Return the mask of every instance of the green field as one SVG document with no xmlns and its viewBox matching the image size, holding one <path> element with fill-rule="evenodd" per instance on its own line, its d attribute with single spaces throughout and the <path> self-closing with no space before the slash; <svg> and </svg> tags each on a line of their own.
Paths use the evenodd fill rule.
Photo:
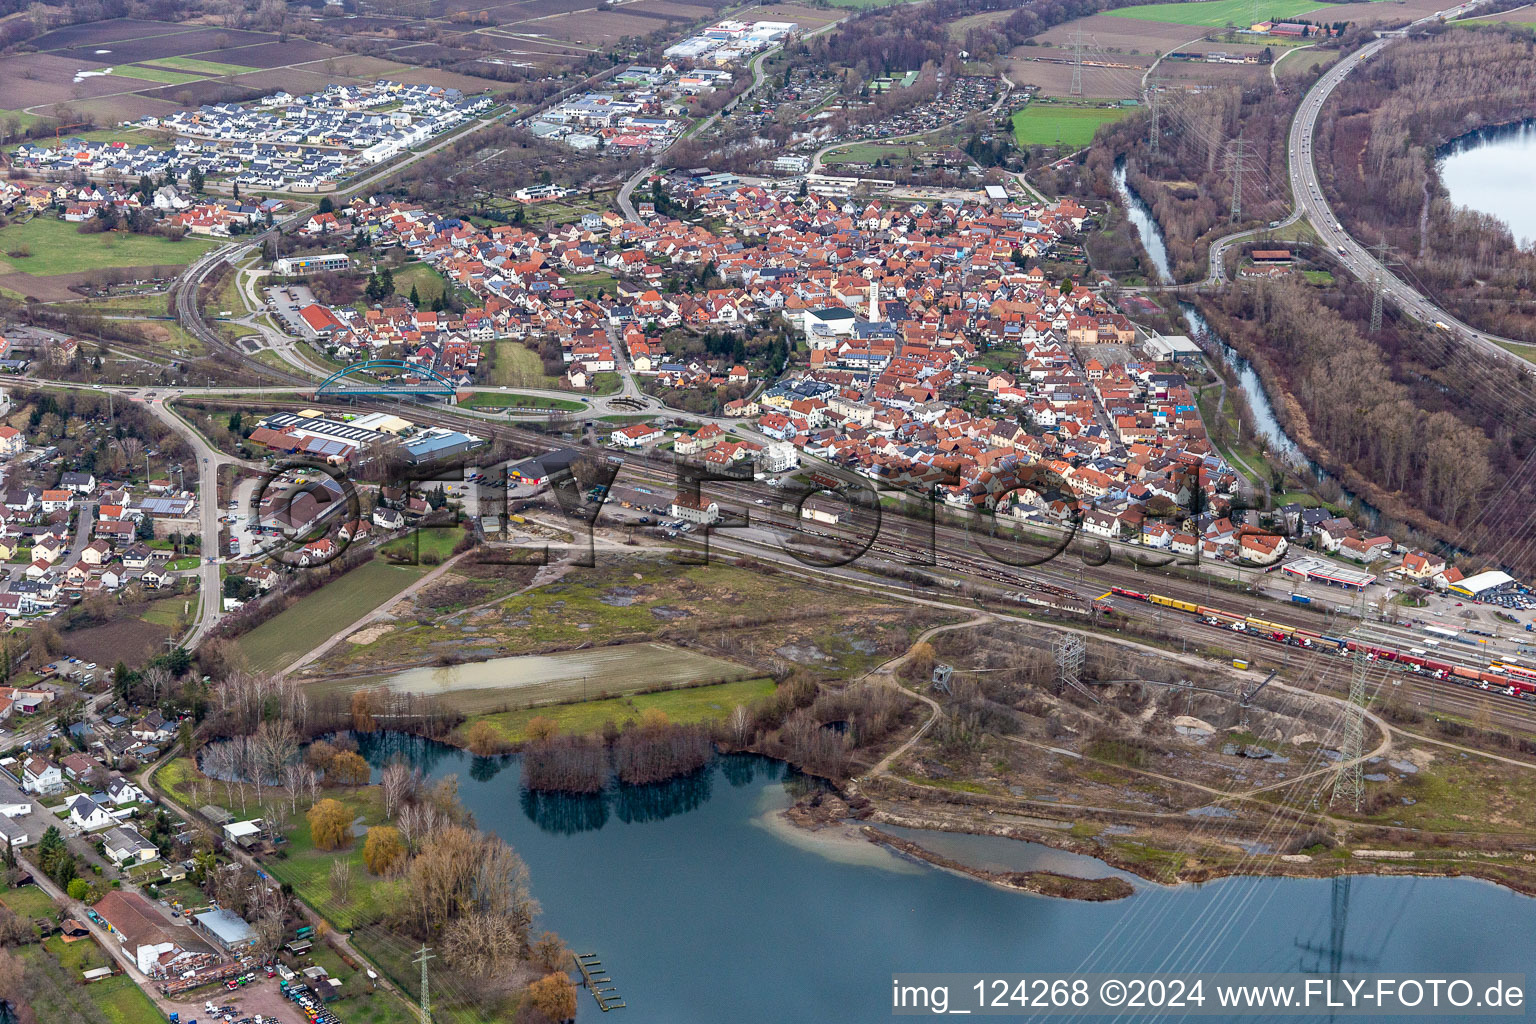
<svg viewBox="0 0 1536 1024">
<path fill-rule="evenodd" d="M 491 372 L 491 382 L 498 385 L 552 389 L 558 388 L 558 378 L 546 376 L 543 371 L 542 360 L 538 353 L 516 341 L 502 340 L 494 342 L 496 357 Z"/>
<path fill-rule="evenodd" d="M 48 119 L 41 115 L 37 115 L 18 110 L 0 109 L 0 124 L 15 117 L 22 129 L 26 129 Z"/>
<path fill-rule="evenodd" d="M 175 627 L 182 623 L 184 608 L 189 614 L 196 609 L 196 599 L 187 597 L 172 597 L 152 601 L 140 617 L 143 621 L 155 624 Z"/>
<path fill-rule="evenodd" d="M 36 976 L 38 992 L 31 1007 L 40 1021 L 67 1021 L 104 1019 L 114 1024 L 137 1024 L 164 1019 L 156 1007 L 130 977 L 122 974 L 84 986 L 80 982 L 80 969 L 108 965 L 106 955 L 92 940 L 66 944 L 56 935 L 45 944 L 23 947 L 18 952 L 26 966 L 29 976 Z"/>
<path fill-rule="evenodd" d="M 1036 101 L 1013 114 L 1013 128 L 1019 146 L 1060 144 L 1071 147 L 1082 147 L 1092 142 L 1095 133 L 1101 125 L 1119 120 L 1131 113 L 1134 108 L 1114 108 Z"/>
<path fill-rule="evenodd" d="M 418 566 L 396 566 L 377 560 L 357 568 L 301 599 L 293 606 L 238 639 L 238 645 L 245 654 L 253 671 L 269 672 L 278 670 L 326 640 L 419 579 L 426 569 Z"/>
<path fill-rule="evenodd" d="M 135 65 L 113 67 L 110 77 L 150 81 L 173 85 L 187 84 L 206 80 L 201 76 L 181 73 L 153 68 L 148 68 Z"/>
<path fill-rule="evenodd" d="M 453 549 L 465 535 L 464 531 L 455 527 L 429 527 L 412 531 L 405 536 L 392 541 L 382 546 L 381 551 L 386 555 L 404 559 L 412 563 L 425 558 L 429 564 L 439 564 L 451 556 Z"/>
<path fill-rule="evenodd" d="M 527 722 L 538 715 L 557 721 L 562 733 L 588 733 L 598 731 L 608 720 L 621 725 L 628 720 L 638 720 L 645 710 L 654 708 L 665 712 L 672 722 L 685 723 L 723 719 L 738 705 L 749 705 L 772 694 L 777 686 L 770 678 L 756 678 L 724 683 L 600 700 L 548 706 L 478 716 L 470 721 L 483 719 L 494 724 L 509 743 L 525 741 Z"/>
<path fill-rule="evenodd" d="M 501 408 L 579 411 L 586 407 L 578 402 L 507 392 L 475 392 L 458 404 L 470 408 Z"/>
<path fill-rule="evenodd" d="M 432 302 L 444 293 L 447 286 L 444 277 L 432 267 L 423 263 L 413 263 L 391 270 L 395 292 L 408 299 L 414 286 L 417 291 L 418 297 L 424 305 Z"/>
<path fill-rule="evenodd" d="M 609 296 L 617 295 L 617 279 L 610 273 L 595 272 L 584 274 L 572 274 L 565 277 L 566 284 L 582 299 L 595 299 L 600 293 Z"/>
<path fill-rule="evenodd" d="M 185 265 L 221 243 L 217 240 L 188 237 L 176 242 L 156 235 L 136 235 L 125 232 L 79 233 L 75 224 L 47 217 L 37 217 L 23 224 L 12 224 L 0 229 L 0 262 L 13 269 L 37 276 L 50 276 L 111 267 L 162 265 Z M 13 256 L 17 251 L 27 251 L 31 255 Z"/>
<path fill-rule="evenodd" d="M 84 302 L 61 304 L 58 308 L 85 313 L 93 313 L 107 315 L 123 315 L 138 314 L 146 316 L 164 316 L 168 314 L 169 302 L 167 295 L 142 295 L 129 294 L 105 298 L 97 298 Z"/>
<path fill-rule="evenodd" d="M 1319 9 L 1321 5 L 1314 0 L 1268 0 L 1257 7 L 1245 0 L 1194 0 L 1194 2 L 1180 2 L 1137 5 L 1101 12 L 1110 16 L 1131 19 L 1203 27 L 1220 27 L 1228 25 L 1248 26 L 1255 23 L 1255 10 L 1259 20 L 1292 18 Z"/>
<path fill-rule="evenodd" d="M 187 57 L 168 57 L 152 60 L 153 64 L 185 70 L 226 76 L 250 73 L 261 69 L 246 66 L 216 62 Z"/>
<path fill-rule="evenodd" d="M 19 916 L 30 919 L 45 916 L 52 917 L 58 908 L 51 898 L 39 888 L 34 885 L 28 885 L 18 889 L 10 889 L 0 890 L 0 901 Z"/>
</svg>

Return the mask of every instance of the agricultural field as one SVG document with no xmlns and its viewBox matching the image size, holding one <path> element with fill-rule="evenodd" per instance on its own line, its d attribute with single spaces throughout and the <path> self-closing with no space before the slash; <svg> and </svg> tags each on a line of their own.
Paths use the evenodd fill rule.
<svg viewBox="0 0 1536 1024">
<path fill-rule="evenodd" d="M 269 672 L 281 669 L 418 580 L 427 569 L 417 566 L 396 566 L 381 560 L 375 560 L 357 568 L 300 599 L 296 604 L 239 638 L 238 643 L 254 671 Z"/>
<path fill-rule="evenodd" d="M 108 666 L 121 659 L 131 667 L 137 667 L 164 649 L 167 638 L 180 634 L 198 607 L 197 594 L 162 598 L 142 605 L 119 606 L 110 621 L 68 629 L 63 634 L 65 652 L 86 661 Z M 184 618 L 182 612 L 190 601 L 190 614 Z"/>
<path fill-rule="evenodd" d="M 1104 13 L 1111 17 L 1211 28 L 1233 25 L 1246 26 L 1254 23 L 1254 4 L 1246 0 L 1192 0 L 1187 2 L 1143 4 L 1115 9 Z M 1260 17 L 1281 19 L 1301 16 L 1320 7 L 1316 0 L 1266 0 L 1260 7 Z"/>
<path fill-rule="evenodd" d="M 1021 86 L 1033 86 L 1039 96 L 1069 96 L 1072 82 L 1072 69 L 1070 62 L 1052 63 L 1038 57 L 1039 51 L 1021 57 L 1021 51 L 1034 48 L 1019 48 L 1013 52 L 1006 65 L 1006 73 L 1010 79 Z M 1156 58 L 1150 54 L 1126 59 L 1139 63 L 1135 69 L 1083 67 L 1081 98 L 1091 100 L 1113 100 L 1137 98 L 1140 94 L 1140 80 L 1145 68 Z"/>
<path fill-rule="evenodd" d="M 244 74 L 261 70 L 260 68 L 185 57 L 170 57 L 157 60 L 155 64 L 175 69 L 224 76 Z"/>
<path fill-rule="evenodd" d="M 1058 144 L 1069 147 L 1081 147 L 1090 144 L 1099 126 L 1119 120 L 1133 112 L 1134 108 L 1109 108 L 1099 105 L 1073 104 L 1058 101 L 1036 100 L 1014 114 L 1012 123 L 1015 136 L 1020 146 Z"/>
<path fill-rule="evenodd" d="M 385 46 L 385 57 L 360 58 L 325 42 L 198 24 L 124 18 L 67 26 L 29 40 L 36 52 L 0 57 L 0 77 L 8 83 L 7 107 L 27 114 L 53 116 L 62 102 L 74 120 L 90 119 L 104 125 L 208 102 L 243 101 L 281 87 L 297 93 L 322 89 L 329 84 L 370 83 L 380 77 L 459 88 L 470 94 L 499 88 L 501 83 L 469 73 L 483 53 L 464 51 L 463 71 L 449 72 L 419 66 L 423 57 L 410 52 L 423 44 L 396 38 L 381 24 L 375 28 Z M 572 55 L 556 44 L 543 50 L 543 60 L 527 61 L 528 66 L 560 63 Z M 508 39 L 508 51 L 522 51 L 522 42 Z M 364 26 L 349 24 L 350 30 L 361 31 Z"/>
<path fill-rule="evenodd" d="M 1092 42 L 1093 52 L 1111 61 L 1147 65 L 1157 55 L 1172 49 L 1180 49 L 1202 33 L 1191 26 L 1112 17 L 1106 12 L 1054 26 L 1035 37 L 1038 46 L 1023 46 L 1012 51 L 1010 55 L 1016 58 L 1032 56 L 1071 59 L 1074 32 L 1082 31 Z M 1084 67 L 1085 81 L 1091 69 Z"/>
<path fill-rule="evenodd" d="M 158 82 L 162 84 L 179 85 L 203 80 L 203 76 L 185 73 L 149 65 L 127 65 L 110 68 L 109 76 L 113 77 L 133 80 Z"/>
</svg>

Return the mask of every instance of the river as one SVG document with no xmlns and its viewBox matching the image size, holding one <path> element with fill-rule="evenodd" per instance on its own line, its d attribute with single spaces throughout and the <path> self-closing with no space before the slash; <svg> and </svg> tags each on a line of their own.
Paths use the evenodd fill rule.
<svg viewBox="0 0 1536 1024">
<path fill-rule="evenodd" d="M 1295 463 L 1306 461 L 1303 453 L 1282 428 L 1257 373 L 1248 361 L 1214 332 L 1192 303 L 1181 303 L 1181 312 L 1192 336 L 1206 335 L 1219 351 L 1227 367 L 1234 372 L 1250 409 L 1254 427 L 1264 439 L 1270 454 Z M 1161 284 L 1173 282 L 1164 237 L 1150 207 L 1129 185 L 1124 159 L 1116 162 L 1114 184 L 1129 218 Z"/>
<path fill-rule="evenodd" d="M 1477 131 L 1451 141 L 1437 153 L 1438 174 L 1453 203 L 1497 217 L 1509 226 L 1517 243 L 1524 248 L 1536 244 L 1536 205 L 1531 202 L 1532 187 L 1536 182 L 1532 169 L 1536 164 L 1536 119 Z"/>
<path fill-rule="evenodd" d="M 579 952 L 596 952 L 625 1002 L 624 1024 L 774 1024 L 888 1021 L 890 976 L 897 971 L 1191 970 L 1291 972 L 1321 962 L 1326 971 L 1335 920 L 1342 925 L 1341 963 L 1355 971 L 1526 971 L 1536 942 L 1536 903 L 1509 891 L 1470 879 L 1356 878 L 1344 885 L 1312 880 L 1239 878 L 1172 888 L 1139 882 L 1133 897 L 1112 903 L 1080 903 L 1019 894 L 910 861 L 868 844 L 828 841 L 772 823 L 806 782 L 775 761 L 751 756 L 721 757 L 696 777 L 658 786 L 628 788 L 592 798 L 536 797 L 520 789 L 518 757 L 486 759 L 421 739 L 364 735 L 362 751 L 376 767 L 403 752 L 434 777 L 457 773 L 460 796 L 482 827 L 504 837 L 526 859 L 543 912 L 538 926 L 556 930 Z M 996 865 L 1078 867 L 1070 855 L 992 837 L 933 835 L 931 844 L 951 857 Z M 581 993 L 580 1020 L 603 1018 L 588 994 Z M 1190 829 L 1220 829 L 1217 822 L 1200 822 Z"/>
</svg>

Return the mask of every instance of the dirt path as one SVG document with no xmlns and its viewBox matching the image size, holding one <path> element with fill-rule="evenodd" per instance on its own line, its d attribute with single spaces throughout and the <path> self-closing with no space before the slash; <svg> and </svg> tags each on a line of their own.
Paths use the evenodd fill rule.
<svg viewBox="0 0 1536 1024">
<path fill-rule="evenodd" d="M 415 582 L 392 597 L 388 601 L 369 611 L 358 620 L 333 634 L 319 645 L 277 673 L 278 677 L 286 676 L 302 668 L 323 655 L 347 636 L 387 613 L 387 609 L 394 606 L 398 601 L 409 598 L 429 584 L 437 580 L 470 552 L 463 552 L 453 556 Z"/>
<path fill-rule="evenodd" d="M 939 625 L 926 630 L 916 638 L 905 653 L 884 663 L 867 673 L 858 682 L 880 681 L 918 699 L 929 706 L 931 713 L 928 719 L 903 743 L 884 757 L 868 772 L 860 778 L 868 778 L 886 772 L 890 764 L 905 754 L 926 734 L 942 715 L 942 709 L 938 702 L 922 692 L 911 690 L 901 685 L 894 673 L 909 661 L 918 645 L 941 633 L 954 630 L 972 628 L 994 620 L 994 616 L 989 613 L 983 613 L 963 622 Z"/>
</svg>

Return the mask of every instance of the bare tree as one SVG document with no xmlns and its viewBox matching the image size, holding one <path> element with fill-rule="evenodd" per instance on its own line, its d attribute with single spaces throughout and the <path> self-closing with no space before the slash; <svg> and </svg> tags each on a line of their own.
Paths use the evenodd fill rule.
<svg viewBox="0 0 1536 1024">
<path fill-rule="evenodd" d="M 340 904 L 344 905 L 350 902 L 352 878 L 352 864 L 350 860 L 342 858 L 336 858 L 333 862 L 329 872 L 329 885 L 332 896 Z"/>
<path fill-rule="evenodd" d="M 734 745 L 738 747 L 745 746 L 751 738 L 753 721 L 752 716 L 744 705 L 737 704 L 729 717 L 729 726 Z"/>
<path fill-rule="evenodd" d="M 419 769 L 414 770 L 400 760 L 394 760 L 382 772 L 380 781 L 386 818 L 394 820 L 408 801 L 414 800 L 419 790 L 422 777 Z"/>
<path fill-rule="evenodd" d="M 150 665 L 141 673 L 141 683 L 148 689 L 151 704 L 158 705 L 162 691 L 171 681 L 171 673 L 161 665 Z"/>
<path fill-rule="evenodd" d="M 297 758 L 299 749 L 298 738 L 291 723 L 285 718 L 264 720 L 257 728 L 253 744 L 256 750 L 255 759 L 259 771 L 274 783 L 284 778 L 284 769 Z"/>
</svg>

